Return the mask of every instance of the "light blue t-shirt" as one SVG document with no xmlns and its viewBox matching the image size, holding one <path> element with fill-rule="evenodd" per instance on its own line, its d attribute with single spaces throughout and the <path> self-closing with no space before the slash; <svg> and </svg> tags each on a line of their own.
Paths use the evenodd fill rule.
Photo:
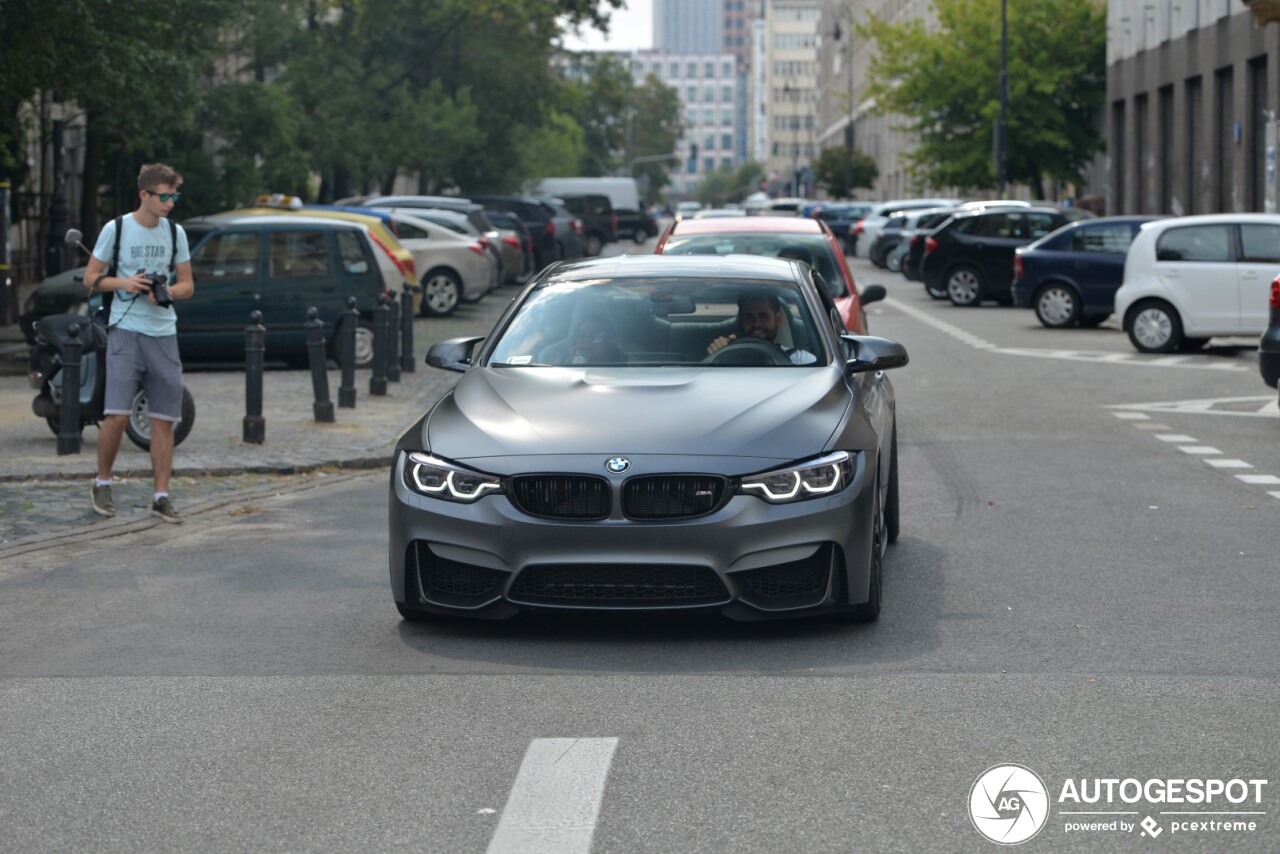
<svg viewBox="0 0 1280 854">
<path fill-rule="evenodd" d="M 146 228 L 139 224 L 131 213 L 123 217 L 117 277 L 128 278 L 142 272 L 166 275 L 171 285 L 175 274 L 170 273 L 170 258 L 175 265 L 191 261 L 186 233 L 180 225 L 176 227 L 177 246 L 174 252 L 168 220 L 162 217 L 154 228 Z M 145 294 L 132 294 L 126 291 L 115 291 L 108 325 L 152 337 L 176 335 L 176 310 L 152 304 Z M 109 267 L 112 262 L 115 234 L 114 218 L 101 230 L 92 255 Z"/>
</svg>

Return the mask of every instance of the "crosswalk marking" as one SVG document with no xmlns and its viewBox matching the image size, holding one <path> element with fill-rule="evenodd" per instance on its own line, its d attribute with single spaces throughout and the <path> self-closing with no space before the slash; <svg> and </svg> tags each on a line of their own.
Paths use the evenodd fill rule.
<svg viewBox="0 0 1280 854">
<path fill-rule="evenodd" d="M 589 854 L 607 777 L 618 738 L 545 738 L 532 740 L 527 750 L 487 851 L 493 854 Z"/>
<path fill-rule="evenodd" d="M 1280 485 L 1280 476 L 1271 475 L 1249 474 L 1241 474 L 1235 476 L 1241 481 L 1248 484 L 1261 485 Z"/>
</svg>

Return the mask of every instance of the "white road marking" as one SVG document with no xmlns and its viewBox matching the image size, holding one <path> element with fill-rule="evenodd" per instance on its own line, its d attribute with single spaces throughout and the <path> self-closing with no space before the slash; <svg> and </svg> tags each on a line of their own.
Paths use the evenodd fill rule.
<svg viewBox="0 0 1280 854">
<path fill-rule="evenodd" d="M 1280 499 L 1280 491 L 1269 491 L 1268 494 L 1274 498 Z"/>
<path fill-rule="evenodd" d="M 1151 417 L 1143 413 L 1137 412 L 1122 411 L 1111 413 L 1117 418 L 1123 420 L 1130 420 L 1134 421 L 1143 420 L 1149 420 Z"/>
<path fill-rule="evenodd" d="M 1134 423 L 1133 425 L 1136 429 L 1147 430 L 1167 430 L 1172 429 L 1167 425 L 1156 422 L 1145 422 L 1143 423 Z"/>
<path fill-rule="evenodd" d="M 1041 358 L 1143 367 L 1161 367 L 1226 371 L 1245 371 L 1257 368 L 1234 362 L 1219 360 L 1209 356 L 1155 356 L 1147 354 L 1051 349 L 1001 347 L 913 305 L 888 297 L 883 303 L 920 321 L 975 349 L 1022 357 Z"/>
<path fill-rule="evenodd" d="M 1235 459 L 1204 459 L 1206 463 L 1216 468 L 1231 469 L 1253 468 L 1252 465 L 1243 460 Z"/>
<path fill-rule="evenodd" d="M 1116 411 L 1169 413 L 1245 417 L 1280 418 L 1280 410 L 1275 395 L 1200 399 L 1110 405 L 1104 408 Z"/>
<path fill-rule="evenodd" d="M 1220 455 L 1224 452 L 1211 446 L 1183 445 L 1178 445 L 1178 449 L 1186 453 L 1196 455 Z"/>
<path fill-rule="evenodd" d="M 618 742 L 617 738 L 549 738 L 532 740 L 527 750 L 487 852 L 493 854 L 589 854 L 609 769 Z"/>
<path fill-rule="evenodd" d="M 1195 442 L 1196 440 L 1191 436 L 1183 434 L 1164 434 L 1154 437 L 1161 441 L 1175 443 L 1182 443 Z"/>
<path fill-rule="evenodd" d="M 1236 475 L 1236 478 L 1248 484 L 1263 485 L 1280 485 L 1280 477 L 1272 475 L 1246 474 Z"/>
</svg>

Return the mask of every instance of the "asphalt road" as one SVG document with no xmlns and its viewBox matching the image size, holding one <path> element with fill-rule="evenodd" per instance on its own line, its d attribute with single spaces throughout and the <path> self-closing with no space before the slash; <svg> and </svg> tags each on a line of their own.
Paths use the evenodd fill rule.
<svg viewBox="0 0 1280 854">
<path fill-rule="evenodd" d="M 970 789 L 989 766 L 1016 762 L 1039 774 L 1048 789 L 1043 828 L 1025 851 L 1280 851 L 1278 540 L 1280 477 L 1280 414 L 1247 349 L 1227 346 L 1184 358 L 1138 357 L 1117 329 L 1043 331 L 1029 311 L 1006 308 L 958 309 L 928 299 L 921 286 L 855 261 L 860 283 L 885 282 L 891 299 L 869 308 L 872 332 L 905 342 L 912 364 L 894 375 L 899 395 L 902 537 L 888 552 L 884 613 L 872 627 L 817 621 L 740 625 L 713 618 L 521 618 L 505 623 L 401 623 L 389 597 L 385 551 L 386 473 L 373 473 L 194 517 L 178 530 L 157 529 L 18 556 L 0 574 L 0 848 L 17 851 L 594 851 L 598 852 L 997 851 L 970 819 Z M 1059 798 L 1067 780 L 1262 780 L 1244 801 L 1070 803 Z M 1179 829 L 1190 822 L 1254 822 L 1255 830 Z M 1069 825 L 1115 821 L 1133 828 L 1074 830 Z"/>
</svg>

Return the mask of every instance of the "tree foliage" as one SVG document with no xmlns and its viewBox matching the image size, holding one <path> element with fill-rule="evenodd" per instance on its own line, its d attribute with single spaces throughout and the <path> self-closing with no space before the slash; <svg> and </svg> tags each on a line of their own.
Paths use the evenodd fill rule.
<svg viewBox="0 0 1280 854">
<path fill-rule="evenodd" d="M 879 175 L 878 167 L 873 157 L 859 149 L 853 149 L 851 156 L 848 149 L 843 146 L 836 146 L 823 149 L 814 167 L 817 184 L 824 187 L 830 195 L 840 198 L 850 198 L 857 187 L 872 188 Z"/>
<path fill-rule="evenodd" d="M 929 28 L 919 19 L 893 23 L 872 16 L 858 31 L 876 43 L 866 93 L 875 100 L 881 113 L 905 116 L 905 128 L 917 134 L 921 144 L 910 156 L 915 176 L 935 186 L 990 189 L 996 185 L 993 151 L 994 130 L 999 111 L 1000 4 L 986 0 L 934 0 L 938 26 Z M 1078 0 L 1008 0 L 1008 96 L 1006 169 L 1010 182 L 1027 184 L 1043 195 L 1043 178 L 1075 181 L 1103 142 L 1096 129 L 1098 113 L 1105 101 L 1105 11 L 1102 5 Z"/>
</svg>

